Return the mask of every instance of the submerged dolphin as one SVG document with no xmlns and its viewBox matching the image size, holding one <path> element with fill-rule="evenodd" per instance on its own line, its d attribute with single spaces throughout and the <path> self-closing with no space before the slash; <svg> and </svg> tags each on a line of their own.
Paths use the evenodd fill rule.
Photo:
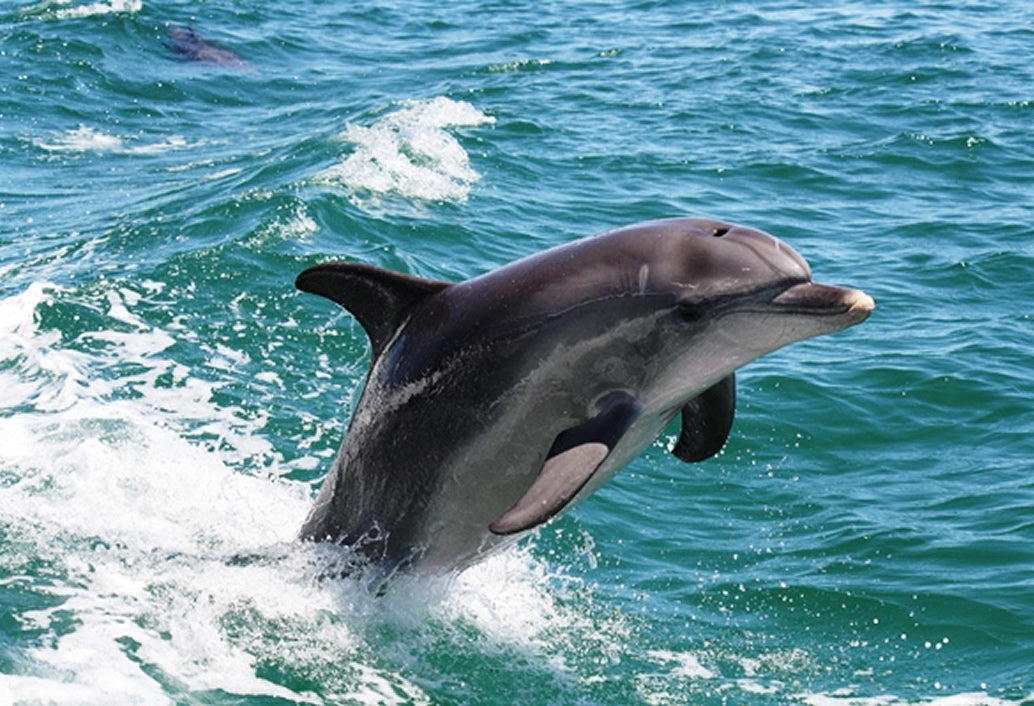
<svg viewBox="0 0 1034 706">
<path fill-rule="evenodd" d="M 185 59 L 229 68 L 246 69 L 253 69 L 252 65 L 234 52 L 220 48 L 200 38 L 192 27 L 169 26 L 166 31 L 168 36 L 162 43 L 172 52 Z"/>
<path fill-rule="evenodd" d="M 466 567 L 583 500 L 644 450 L 680 412 L 682 432 L 672 452 L 685 462 L 701 461 L 719 452 L 730 432 L 735 404 L 735 369 L 793 341 L 840 330 L 865 320 L 874 308 L 873 299 L 859 291 L 812 283 L 808 265 L 793 249 L 764 232 L 708 220 L 675 219 L 634 225 L 547 250 L 459 284 L 421 279 L 360 264 L 326 263 L 300 273 L 295 286 L 338 302 L 355 316 L 370 336 L 374 360 L 344 441 L 301 533 L 303 538 L 347 545 L 388 573 L 401 569 L 440 572 Z"/>
</svg>

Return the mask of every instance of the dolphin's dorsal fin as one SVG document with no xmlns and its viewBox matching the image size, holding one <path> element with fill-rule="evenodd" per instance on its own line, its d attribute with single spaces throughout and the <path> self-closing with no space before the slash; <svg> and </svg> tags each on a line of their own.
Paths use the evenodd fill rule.
<svg viewBox="0 0 1034 706">
<path fill-rule="evenodd" d="M 354 263 L 332 262 L 311 267 L 298 275 L 295 284 L 298 289 L 323 296 L 337 303 L 354 315 L 369 336 L 375 357 L 381 353 L 418 303 L 451 285 L 447 283 L 410 276 L 371 266 Z"/>
<path fill-rule="evenodd" d="M 682 428 L 680 438 L 671 452 L 681 460 L 687 462 L 698 462 L 708 459 L 719 452 L 728 438 L 734 418 L 736 392 L 735 374 L 730 374 L 699 394 L 682 408 Z"/>
<path fill-rule="evenodd" d="M 587 422 L 563 431 L 557 436 L 537 477 L 517 502 L 490 524 L 490 530 L 497 535 L 508 535 L 530 529 L 549 520 L 567 506 L 592 476 L 638 415 L 641 408 L 632 396 L 624 392 L 612 392 L 602 399 L 599 404 L 601 411 Z"/>
</svg>

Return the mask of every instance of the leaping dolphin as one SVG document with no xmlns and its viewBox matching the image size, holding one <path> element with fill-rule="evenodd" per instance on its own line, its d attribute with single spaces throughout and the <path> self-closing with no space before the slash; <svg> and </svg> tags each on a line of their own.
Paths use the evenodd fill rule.
<svg viewBox="0 0 1034 706">
<path fill-rule="evenodd" d="M 729 435 L 735 407 L 735 369 L 791 342 L 843 329 L 867 319 L 875 302 L 861 291 L 813 283 L 808 264 L 792 248 L 764 232 L 711 220 L 675 219 L 632 225 L 541 252 L 458 284 L 417 278 L 361 264 L 330 262 L 307 269 L 295 280 L 298 289 L 327 297 L 353 313 L 370 337 L 373 359 L 365 387 L 339 451 L 300 534 L 306 539 L 344 544 L 389 574 L 402 569 L 437 573 L 465 568 L 582 501 L 644 450 L 680 412 L 682 433 L 671 451 L 685 462 L 701 461 L 718 453 Z"/>
</svg>

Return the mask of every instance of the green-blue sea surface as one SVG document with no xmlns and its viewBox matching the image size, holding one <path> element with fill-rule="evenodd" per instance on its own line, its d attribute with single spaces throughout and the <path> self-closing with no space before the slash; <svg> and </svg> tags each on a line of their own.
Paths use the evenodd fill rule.
<svg viewBox="0 0 1034 706">
<path fill-rule="evenodd" d="M 251 1 L 16 0 L 0 4 L 0 704 L 739 704 L 1012 706 L 1034 702 L 1034 6 L 1026 2 L 641 2 Z M 878 301 L 874 316 L 857 328 L 790 346 L 742 369 L 736 427 L 721 456 L 687 466 L 668 453 L 676 425 L 598 493 L 512 549 L 453 578 L 400 580 L 378 598 L 350 579 L 323 578 L 324 550 L 293 541 L 342 437 L 370 358 L 365 333 L 347 313 L 292 287 L 298 271 L 331 258 L 357 261 L 456 282 L 553 245 L 635 221 L 691 214 L 758 227 L 787 241 L 810 262 L 817 281 L 860 287 Z"/>
</svg>

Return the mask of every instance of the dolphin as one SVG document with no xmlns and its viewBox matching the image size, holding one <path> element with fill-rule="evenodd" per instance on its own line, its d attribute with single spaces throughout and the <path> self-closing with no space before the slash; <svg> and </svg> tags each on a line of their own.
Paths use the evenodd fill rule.
<svg viewBox="0 0 1034 706">
<path fill-rule="evenodd" d="M 371 366 L 344 440 L 301 531 L 302 539 L 345 545 L 388 577 L 397 571 L 444 573 L 464 569 L 581 502 L 641 453 L 678 414 L 682 431 L 671 452 L 685 462 L 698 462 L 717 454 L 729 435 L 735 412 L 735 369 L 791 342 L 841 330 L 867 319 L 875 305 L 862 291 L 814 283 L 806 260 L 777 238 L 750 228 L 704 219 L 670 219 L 628 226 L 540 252 L 464 282 L 454 284 L 409 276 L 363 264 L 332 262 L 309 267 L 296 278 L 297 289 L 330 298 L 353 314 L 368 334 L 372 348 Z"/>
</svg>

